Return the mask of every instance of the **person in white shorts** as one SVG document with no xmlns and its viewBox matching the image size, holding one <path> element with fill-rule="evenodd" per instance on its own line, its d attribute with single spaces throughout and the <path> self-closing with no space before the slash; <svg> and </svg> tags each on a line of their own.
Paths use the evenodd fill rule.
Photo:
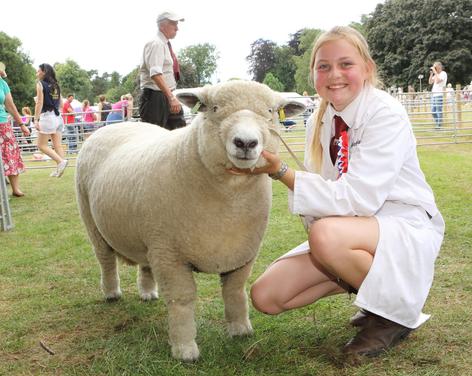
<svg viewBox="0 0 472 376">
<path fill-rule="evenodd" d="M 64 152 L 62 146 L 62 140 L 63 122 L 59 112 L 61 101 L 60 88 L 56 78 L 54 68 L 48 64 L 41 64 L 38 69 L 36 75 L 38 79 L 37 86 L 37 99 L 35 107 L 34 125 L 38 132 L 38 146 L 39 150 L 54 160 L 57 164 L 56 170 L 51 173 L 50 177 L 61 177 L 69 161 L 64 158 Z M 51 139 L 54 149 L 49 146 L 49 139 Z"/>
<path fill-rule="evenodd" d="M 351 324 L 359 328 L 358 333 L 342 348 L 348 356 L 374 356 L 384 352 L 426 321 L 430 317 L 422 313 L 433 279 L 435 262 L 444 236 L 444 222 L 435 202 L 433 193 L 421 171 L 416 151 L 416 142 L 407 113 L 400 103 L 385 92 L 377 89 L 376 65 L 369 52 L 367 43 L 360 33 L 349 27 L 336 27 L 319 37 L 314 46 L 310 67 L 311 75 L 317 92 L 322 99 L 318 112 L 312 115 L 307 124 L 307 137 L 305 153 L 305 165 L 308 171 L 295 171 L 280 160 L 278 155 L 263 151 L 267 166 L 252 171 L 233 168 L 227 171 L 234 174 L 254 174 L 267 173 L 274 179 L 279 180 L 289 188 L 289 207 L 292 212 L 303 216 L 308 232 L 308 240 L 271 264 L 252 286 L 251 296 L 254 307 L 265 314 L 276 314 L 310 304 L 321 298 L 346 291 L 357 294 L 354 304 L 362 309 L 351 320 Z"/>
</svg>

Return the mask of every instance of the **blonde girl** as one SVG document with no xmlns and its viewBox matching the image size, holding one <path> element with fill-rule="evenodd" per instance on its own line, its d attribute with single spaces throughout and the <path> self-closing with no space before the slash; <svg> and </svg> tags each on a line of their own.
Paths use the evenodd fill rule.
<svg viewBox="0 0 472 376">
<path fill-rule="evenodd" d="M 279 156 L 263 150 L 262 155 L 268 161 L 265 167 L 251 171 L 232 169 L 228 173 L 239 174 L 268 174 L 288 187 L 289 207 L 292 213 L 303 216 L 308 232 L 308 240 L 275 261 L 257 280 L 251 288 L 253 307 L 268 314 L 276 314 L 313 303 L 321 298 L 347 291 L 357 294 L 354 304 L 361 309 L 350 322 L 360 330 L 342 349 L 348 354 L 375 356 L 394 345 L 427 320 L 428 316 L 421 312 L 429 292 L 434 272 L 434 263 L 443 238 L 444 222 L 436 206 L 433 194 L 420 168 L 416 152 L 416 143 L 407 114 L 402 105 L 385 92 L 375 88 L 378 83 L 376 65 L 371 56 L 366 41 L 360 33 L 349 27 L 336 27 L 318 37 L 313 49 L 310 65 L 311 76 L 316 90 L 322 100 L 318 111 L 307 123 L 305 162 L 308 171 L 295 171 L 280 160 Z"/>
</svg>

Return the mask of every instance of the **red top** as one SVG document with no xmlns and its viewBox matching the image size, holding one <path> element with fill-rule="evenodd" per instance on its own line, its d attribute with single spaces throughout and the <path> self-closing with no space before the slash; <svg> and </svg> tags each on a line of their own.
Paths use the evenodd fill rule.
<svg viewBox="0 0 472 376">
<path fill-rule="evenodd" d="M 73 113 L 74 111 L 69 101 L 65 101 L 64 105 L 63 106 L 63 116 L 64 124 L 67 124 L 74 123 L 75 119 L 75 115 L 71 114 L 67 115 L 65 115 L 71 111 L 69 111 L 70 109 Z"/>
</svg>

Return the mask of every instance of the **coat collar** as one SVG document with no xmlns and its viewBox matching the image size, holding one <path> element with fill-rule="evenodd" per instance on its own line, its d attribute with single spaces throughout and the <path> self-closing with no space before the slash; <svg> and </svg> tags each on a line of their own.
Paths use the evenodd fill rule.
<svg viewBox="0 0 472 376">
<path fill-rule="evenodd" d="M 325 115 L 323 117 L 323 122 L 326 127 L 331 127 L 334 122 L 333 121 L 334 116 L 337 115 L 341 117 L 350 129 L 355 129 L 359 128 L 362 123 L 362 119 L 366 111 L 366 98 L 372 89 L 371 85 L 366 83 L 364 87 L 358 95 L 344 110 L 340 111 L 336 111 L 332 105 L 328 105 Z"/>
</svg>

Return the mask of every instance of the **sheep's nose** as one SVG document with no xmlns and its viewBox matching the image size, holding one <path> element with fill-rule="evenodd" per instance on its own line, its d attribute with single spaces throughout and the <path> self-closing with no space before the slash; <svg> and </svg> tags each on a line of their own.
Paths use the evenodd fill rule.
<svg viewBox="0 0 472 376">
<path fill-rule="evenodd" d="M 258 140 L 256 139 L 242 139 L 238 137 L 236 137 L 233 141 L 234 145 L 238 148 L 247 151 L 251 149 L 254 149 L 258 144 Z"/>
</svg>

